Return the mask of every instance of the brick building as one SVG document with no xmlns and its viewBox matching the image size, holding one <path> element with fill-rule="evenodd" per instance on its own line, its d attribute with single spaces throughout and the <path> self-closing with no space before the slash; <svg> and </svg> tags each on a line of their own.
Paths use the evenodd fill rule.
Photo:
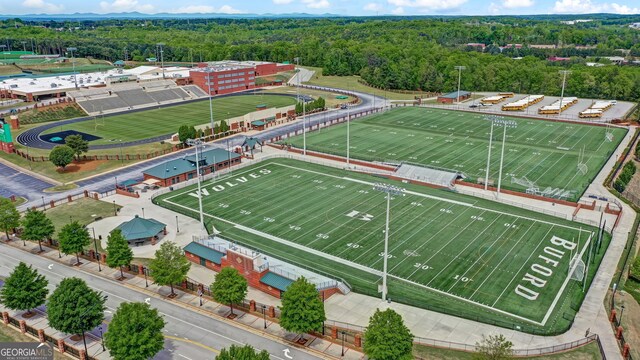
<svg viewBox="0 0 640 360">
<path fill-rule="evenodd" d="M 294 69 L 294 65 L 290 64 L 282 64 L 269 62 L 247 61 L 219 61 L 217 62 L 199 63 L 197 68 L 190 71 L 190 77 L 193 83 L 198 86 L 206 92 L 213 95 L 226 94 L 256 88 L 255 77 L 260 76 L 267 76 Z"/>
<path fill-rule="evenodd" d="M 471 93 L 467 91 L 461 91 L 460 90 L 459 95 L 457 91 L 455 92 L 454 92 L 438 96 L 437 101 L 439 103 L 443 103 L 452 104 L 456 102 L 459 102 L 464 101 L 470 98 L 471 97 Z"/>
<path fill-rule="evenodd" d="M 144 181 L 151 180 L 155 180 L 158 185 L 166 187 L 195 178 L 197 169 L 196 164 L 196 159 L 195 154 L 169 161 L 151 168 L 143 172 Z M 208 174 L 216 170 L 241 163 L 241 155 L 221 149 L 213 149 L 199 153 L 200 168 L 202 176 Z"/>
</svg>

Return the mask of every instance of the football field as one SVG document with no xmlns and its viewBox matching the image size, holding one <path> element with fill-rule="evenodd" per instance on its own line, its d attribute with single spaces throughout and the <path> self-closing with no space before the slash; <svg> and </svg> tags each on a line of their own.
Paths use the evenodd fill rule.
<svg viewBox="0 0 640 360">
<path fill-rule="evenodd" d="M 486 115 L 429 108 L 406 107 L 352 121 L 350 125 L 350 157 L 374 161 L 405 162 L 460 172 L 467 176 L 467 181 L 478 182 L 478 178 L 485 179 L 491 130 L 491 122 L 485 119 Z M 505 120 L 512 120 L 515 126 L 507 128 L 504 156 L 502 187 L 518 191 L 537 189 L 537 194 L 577 201 L 623 138 L 628 130 L 580 124 L 505 117 Z M 347 124 L 340 124 L 308 133 L 306 141 L 308 150 L 346 156 Z M 504 127 L 494 125 L 489 174 L 489 182 L 497 185 L 498 179 Z M 299 148 L 303 146 L 303 136 L 297 136 L 283 141 Z M 584 164 L 579 172 L 578 163 Z"/>
<path fill-rule="evenodd" d="M 91 144 L 105 144 L 110 143 L 115 139 L 125 141 L 131 141 L 145 139 L 178 131 L 180 125 L 195 126 L 210 123 L 210 110 L 208 101 L 204 100 L 179 105 L 165 106 L 159 109 L 151 109 L 143 111 L 102 117 L 81 122 L 55 127 L 48 130 L 42 134 L 73 130 L 102 138 L 91 142 Z M 295 104 L 295 98 L 290 96 L 265 95 L 259 93 L 254 95 L 243 95 L 215 98 L 213 100 L 214 121 L 236 117 L 255 111 L 257 105 L 265 105 L 270 108 L 287 106 Z"/>
<path fill-rule="evenodd" d="M 394 196 L 390 202 L 390 221 L 388 267 L 390 276 L 389 295 L 394 300 L 413 296 L 412 304 L 425 307 L 446 306 L 459 310 L 456 315 L 471 317 L 481 313 L 489 319 L 496 316 L 540 329 L 557 328 L 566 322 L 566 311 L 582 300 L 582 283 L 569 278 L 572 254 L 587 262 L 589 250 L 596 240 L 594 228 L 517 208 L 427 187 L 390 182 L 407 188 L 402 196 Z M 381 178 L 285 159 L 267 161 L 238 171 L 231 176 L 204 182 L 202 195 L 206 221 L 222 231 L 221 236 L 286 261 L 346 279 L 358 292 L 364 287 L 370 295 L 380 283 L 383 260 L 386 195 L 372 188 Z M 198 193 L 194 185 L 160 196 L 154 202 L 197 219 Z M 606 249 L 607 235 L 601 248 Z"/>
</svg>

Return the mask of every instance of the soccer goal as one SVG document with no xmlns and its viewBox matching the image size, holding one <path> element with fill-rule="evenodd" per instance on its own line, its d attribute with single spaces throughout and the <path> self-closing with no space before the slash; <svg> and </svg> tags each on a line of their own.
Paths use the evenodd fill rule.
<svg viewBox="0 0 640 360">
<path fill-rule="evenodd" d="M 588 167 L 584 159 L 585 155 L 585 151 L 584 146 L 580 151 L 578 157 L 577 171 L 582 175 L 586 175 L 588 171 Z"/>
<path fill-rule="evenodd" d="M 94 116 L 94 131 L 97 131 L 98 127 L 101 126 L 105 126 L 105 121 L 104 116 Z"/>
<path fill-rule="evenodd" d="M 612 129 L 611 130 L 610 124 L 607 123 L 605 135 L 605 141 L 609 142 L 613 142 L 613 138 L 614 140 Z"/>
</svg>

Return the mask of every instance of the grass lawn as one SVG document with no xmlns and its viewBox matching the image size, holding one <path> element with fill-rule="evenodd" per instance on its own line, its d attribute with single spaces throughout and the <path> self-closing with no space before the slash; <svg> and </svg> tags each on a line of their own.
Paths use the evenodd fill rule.
<svg viewBox="0 0 640 360">
<path fill-rule="evenodd" d="M 491 126 L 482 115 L 430 108 L 406 107 L 352 121 L 350 125 L 350 153 L 352 157 L 368 160 L 391 162 L 406 162 L 463 173 L 468 181 L 474 182 L 485 178 L 489 138 Z M 581 196 L 626 134 L 626 129 L 612 128 L 613 142 L 604 139 L 607 128 L 598 126 L 514 118 L 504 118 L 516 122 L 517 127 L 507 129 L 502 187 L 511 190 L 524 191 L 530 186 L 538 188 L 538 194 L 575 201 Z M 307 134 L 306 143 L 309 150 L 346 156 L 346 124 L 341 124 Z M 498 181 L 503 133 L 503 127 L 494 126 L 489 179 L 496 185 Z M 577 171 L 578 161 L 583 150 L 587 171 L 584 176 Z M 303 139 L 301 135 L 284 141 L 302 149 Z"/>
<path fill-rule="evenodd" d="M 303 68 L 315 71 L 315 73 L 311 79 L 311 80 L 303 84 L 330 87 L 367 93 L 387 98 L 391 100 L 413 100 L 418 93 L 414 94 L 407 94 L 397 93 L 390 91 L 386 91 L 378 89 L 362 84 L 357 81 L 361 78 L 358 76 L 324 76 L 322 73 L 322 68 L 310 67 L 307 66 Z"/>
<path fill-rule="evenodd" d="M 96 120 L 88 120 L 83 122 L 58 126 L 45 131 L 45 134 L 68 130 L 73 130 L 101 137 L 90 144 L 106 144 L 113 143 L 114 139 L 125 141 L 134 141 L 169 134 L 176 133 L 181 125 L 195 126 L 209 123 L 209 102 L 205 100 L 186 104 L 172 106 L 121 115 L 104 116 L 104 126 L 96 125 Z M 256 111 L 256 105 L 265 104 L 269 107 L 281 107 L 295 104 L 295 97 L 264 95 L 257 93 L 253 95 L 245 95 L 217 98 L 213 99 L 214 119 L 218 120 L 232 118 Z M 97 121 L 102 123 L 102 117 Z"/>
<path fill-rule="evenodd" d="M 388 257 L 390 277 L 389 294 L 396 301 L 512 328 L 516 326 L 527 332 L 557 332 L 567 328 L 583 298 L 581 283 L 567 279 L 571 248 L 586 261 L 589 245 L 595 241 L 592 227 L 443 190 L 393 182 L 408 189 L 404 196 L 391 200 L 390 244 Z M 203 205 L 207 220 L 222 232 L 222 236 L 286 261 L 345 279 L 355 291 L 375 296 L 383 264 L 383 250 L 386 202 L 384 194 L 371 188 L 380 178 L 292 160 L 274 160 L 263 162 L 228 177 L 205 183 L 204 188 L 209 196 Z M 193 186 L 155 198 L 159 205 L 196 217 L 198 202 Z M 538 257 L 548 255 L 548 248 L 557 249 L 555 260 L 545 272 L 545 283 L 530 290 L 523 278 L 544 262 Z M 589 273 L 592 277 L 604 251 L 600 251 Z M 610 238 L 607 234 L 600 249 L 606 249 Z"/>
<path fill-rule="evenodd" d="M 573 350 L 561 353 L 550 355 L 530 357 L 523 357 L 518 359 L 551 360 L 598 360 L 602 359 L 598 346 L 596 342 L 591 342 L 591 343 Z M 417 358 L 432 360 L 474 360 L 474 353 L 425 346 L 419 345 L 414 345 L 414 356 Z"/>
<path fill-rule="evenodd" d="M 98 200 L 87 198 L 82 198 L 78 200 L 51 208 L 47 208 L 46 214 L 52 221 L 56 230 L 56 235 L 62 227 L 72 221 L 77 221 L 83 225 L 87 225 L 93 222 L 96 218 L 100 217 L 104 218 L 114 216 L 114 204 Z M 116 208 L 122 207 L 116 204 Z"/>
<path fill-rule="evenodd" d="M 347 99 L 337 99 L 335 97 L 343 94 L 339 94 L 330 92 L 315 90 L 301 88 L 300 90 L 301 94 L 306 95 L 312 96 L 314 98 L 322 97 L 325 99 L 326 107 L 328 108 L 332 108 L 340 104 L 346 103 L 355 99 L 355 97 L 350 97 Z M 265 93 L 285 93 L 290 94 L 296 96 L 296 87 L 283 87 L 279 88 L 264 90 Z"/>
<path fill-rule="evenodd" d="M 10 327 L 11 326 L 0 325 L 0 342 L 37 342 L 37 340 L 22 334 L 18 329 Z M 69 358 L 63 355 L 56 351 L 54 351 L 54 360 L 68 360 Z"/>
</svg>

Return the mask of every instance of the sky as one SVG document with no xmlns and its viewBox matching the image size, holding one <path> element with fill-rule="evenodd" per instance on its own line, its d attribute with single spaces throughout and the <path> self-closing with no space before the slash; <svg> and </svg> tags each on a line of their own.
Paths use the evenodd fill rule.
<svg viewBox="0 0 640 360">
<path fill-rule="evenodd" d="M 319 14 L 328 13 L 347 16 L 402 15 L 495 15 L 542 14 L 575 14 L 600 13 L 640 14 L 640 4 L 639 0 L 461 0 L 241 0 L 189 0 L 184 2 L 172 0 L 0 0 L 0 14 L 28 14 L 111 13 L 136 11 L 144 13 L 251 13 L 255 14 L 274 13 L 302 13 Z"/>
</svg>

